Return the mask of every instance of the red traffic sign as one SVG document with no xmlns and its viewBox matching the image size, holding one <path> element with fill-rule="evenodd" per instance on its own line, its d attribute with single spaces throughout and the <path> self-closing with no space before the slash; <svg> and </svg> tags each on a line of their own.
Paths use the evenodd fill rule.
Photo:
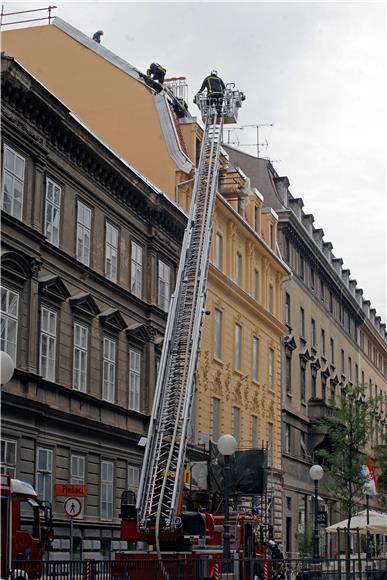
<svg viewBox="0 0 387 580">
<path fill-rule="evenodd" d="M 87 496 L 87 484 L 74 484 L 66 483 L 64 484 L 55 484 L 54 488 L 54 492 L 56 496 L 62 496 L 83 497 Z"/>
<path fill-rule="evenodd" d="M 79 516 L 82 510 L 82 504 L 80 499 L 76 497 L 70 497 L 65 500 L 64 505 L 64 510 L 66 515 L 73 518 Z"/>
</svg>

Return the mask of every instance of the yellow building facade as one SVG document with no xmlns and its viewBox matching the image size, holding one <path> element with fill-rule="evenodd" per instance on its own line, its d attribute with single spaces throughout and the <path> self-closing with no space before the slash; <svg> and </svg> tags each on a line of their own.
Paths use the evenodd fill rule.
<svg viewBox="0 0 387 580">
<path fill-rule="evenodd" d="M 202 443 L 211 439 L 215 440 L 224 432 L 234 432 L 242 449 L 269 445 L 272 465 L 279 473 L 281 468 L 281 337 L 287 333 L 283 323 L 282 283 L 289 273 L 277 250 L 277 216 L 272 210 L 262 210 L 263 199 L 257 191 L 249 187 L 248 180 L 234 168 L 228 167 L 227 157 L 222 154 L 220 183 L 215 212 L 208 285 L 207 309 L 211 313 L 205 317 L 198 372 L 195 415 L 196 443 Z M 60 19 L 55 19 L 51 25 L 8 31 L 2 34 L 2 47 L 53 93 L 95 134 L 116 153 L 179 204 L 186 213 L 189 208 L 198 149 L 203 132 L 194 117 L 190 117 L 182 124 L 165 105 L 163 92 L 157 94 L 145 84 L 141 72 Z"/>
</svg>

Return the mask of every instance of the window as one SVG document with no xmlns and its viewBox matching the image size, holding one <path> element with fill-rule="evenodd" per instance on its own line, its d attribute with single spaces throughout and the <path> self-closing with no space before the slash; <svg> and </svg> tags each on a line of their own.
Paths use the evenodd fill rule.
<svg viewBox="0 0 387 580">
<path fill-rule="evenodd" d="M 317 381 L 316 372 L 312 367 L 311 372 L 311 396 L 312 398 L 316 398 L 317 394 Z"/>
<path fill-rule="evenodd" d="M 25 159 L 6 145 L 4 147 L 3 174 L 2 209 L 7 213 L 20 220 L 22 219 L 22 213 L 24 186 Z"/>
<path fill-rule="evenodd" d="M 142 279 L 143 257 L 143 250 L 141 246 L 136 243 L 137 242 L 132 241 L 131 246 L 131 292 L 136 296 L 142 299 Z M 160 281 L 159 283 L 159 305 L 160 303 Z M 160 260 L 159 262 L 159 277 L 160 275 Z"/>
<path fill-rule="evenodd" d="M 234 364 L 235 370 L 236 370 L 240 371 L 241 367 L 241 334 L 242 330 L 240 325 L 239 324 L 235 324 L 235 328 L 234 347 L 235 345 Z"/>
<path fill-rule="evenodd" d="M 315 290 L 315 272 L 313 268 L 311 268 L 311 289 L 314 290 Z"/>
<path fill-rule="evenodd" d="M 326 398 L 326 385 L 327 379 L 325 375 L 323 373 L 321 376 L 322 398 L 325 402 Z"/>
<path fill-rule="evenodd" d="M 270 348 L 269 349 L 269 387 L 270 389 L 274 389 L 274 350 Z"/>
<path fill-rule="evenodd" d="M 285 296 L 285 324 L 290 325 L 291 323 L 291 315 L 290 317 L 291 309 L 291 305 L 289 292 L 288 294 L 286 291 Z"/>
<path fill-rule="evenodd" d="M 311 322 L 311 332 L 312 346 L 315 347 L 316 347 L 316 323 L 314 319 L 312 317 Z"/>
<path fill-rule="evenodd" d="M 322 354 L 325 358 L 326 354 L 326 339 L 325 330 L 323 329 L 321 329 L 321 344 Z"/>
<path fill-rule="evenodd" d="M 285 452 L 287 453 L 291 453 L 291 426 L 287 424 L 285 426 Z"/>
<path fill-rule="evenodd" d="M 84 484 L 85 478 L 85 457 L 80 455 L 72 454 L 71 457 L 71 484 Z"/>
<path fill-rule="evenodd" d="M 357 386 L 359 383 L 359 368 L 358 364 L 355 364 L 355 380 Z"/>
<path fill-rule="evenodd" d="M 305 402 L 306 394 L 306 373 L 305 366 L 301 361 L 300 366 L 300 394 L 301 402 Z"/>
<path fill-rule="evenodd" d="M 274 228 L 273 224 L 270 224 L 270 246 L 273 250 L 274 248 Z"/>
<path fill-rule="evenodd" d="M 78 200 L 77 209 L 77 231 L 76 254 L 77 259 L 88 267 L 90 263 L 90 253 L 91 231 L 91 209 Z"/>
<path fill-rule="evenodd" d="M 348 367 L 349 379 L 351 382 L 352 378 L 352 360 L 350 356 L 348 358 Z"/>
<path fill-rule="evenodd" d="M 274 294 L 273 285 L 271 284 L 269 284 L 268 301 L 268 309 L 271 314 L 273 314 L 274 300 Z"/>
<path fill-rule="evenodd" d="M 325 288 L 324 283 L 322 279 L 320 279 L 320 298 L 322 302 L 325 302 Z"/>
<path fill-rule="evenodd" d="M 341 349 L 341 373 L 344 374 L 345 370 L 345 358 L 344 351 L 345 350 Z"/>
<path fill-rule="evenodd" d="M 129 352 L 129 408 L 136 411 L 140 411 L 140 403 L 141 381 L 141 354 L 131 349 Z"/>
<path fill-rule="evenodd" d="M 300 336 L 305 338 L 305 313 L 303 308 L 301 306 L 300 311 Z"/>
<path fill-rule="evenodd" d="M 331 363 L 333 366 L 335 362 L 334 349 L 334 339 L 332 338 L 330 338 L 330 353 Z"/>
<path fill-rule="evenodd" d="M 103 393 L 102 398 L 107 401 L 113 403 L 115 402 L 115 371 L 116 345 L 114 341 L 108 338 L 104 337 L 103 342 Z"/>
<path fill-rule="evenodd" d="M 361 371 L 361 383 L 364 387 L 365 385 L 365 375 L 364 371 Z"/>
<path fill-rule="evenodd" d="M 171 288 L 171 268 L 159 259 L 158 266 L 158 303 L 161 309 L 167 312 L 169 308 Z"/>
<path fill-rule="evenodd" d="M 55 183 L 47 177 L 46 186 L 46 195 L 45 218 L 45 235 L 48 241 L 57 247 L 59 244 L 60 211 L 61 201 L 61 188 Z"/>
<path fill-rule="evenodd" d="M 242 281 L 242 255 L 238 252 L 236 255 L 235 277 L 236 284 L 241 287 Z"/>
<path fill-rule="evenodd" d="M 232 409 L 233 429 L 233 433 L 232 433 L 238 443 L 239 443 L 239 439 L 240 421 L 240 409 L 237 407 L 233 407 Z"/>
<path fill-rule="evenodd" d="M 253 297 L 257 302 L 259 299 L 259 271 L 256 269 L 254 269 L 253 276 Z"/>
<path fill-rule="evenodd" d="M 254 230 L 258 233 L 259 233 L 260 217 L 260 211 L 258 206 L 254 206 Z"/>
<path fill-rule="evenodd" d="M 220 428 L 220 400 L 216 398 L 212 399 L 213 406 L 212 429 L 212 437 L 214 442 L 217 442 L 219 438 Z"/>
<path fill-rule="evenodd" d="M 285 237 L 284 240 L 284 246 L 285 260 L 289 265 L 290 261 L 290 242 L 288 237 Z"/>
<path fill-rule="evenodd" d="M 137 494 L 138 488 L 139 488 L 140 474 L 140 468 L 137 466 L 132 465 L 128 465 L 128 480 L 127 489 Z"/>
<path fill-rule="evenodd" d="M 259 340 L 257 337 L 253 337 L 252 352 L 252 376 L 253 380 L 258 381 L 259 379 Z"/>
<path fill-rule="evenodd" d="M 16 441 L 11 440 L 3 438 L 1 440 L 1 473 L 10 475 L 14 479 L 16 476 L 16 457 L 17 445 Z"/>
<path fill-rule="evenodd" d="M 252 448 L 257 448 L 258 426 L 258 420 L 257 416 L 253 415 L 252 416 Z"/>
<path fill-rule="evenodd" d="M 267 466 L 270 467 L 272 466 L 273 450 L 273 424 L 269 423 L 268 422 L 267 429 Z"/>
<path fill-rule="evenodd" d="M 73 364 L 73 388 L 79 391 L 86 392 L 87 388 L 87 367 L 88 345 L 88 328 L 78 323 L 74 323 L 74 341 Z"/>
<path fill-rule="evenodd" d="M 223 264 L 223 240 L 222 236 L 218 233 L 216 234 L 215 243 L 215 264 L 218 269 L 222 270 Z"/>
<path fill-rule="evenodd" d="M 219 309 L 215 309 L 215 320 L 214 353 L 214 357 L 221 360 L 222 352 L 222 313 Z"/>
<path fill-rule="evenodd" d="M 300 277 L 303 281 L 304 280 L 305 274 L 305 266 L 304 257 L 302 256 L 300 256 L 300 272 L 299 270 Z"/>
<path fill-rule="evenodd" d="M 329 310 L 332 315 L 333 313 L 333 296 L 332 291 L 330 291 L 329 296 Z"/>
<path fill-rule="evenodd" d="M 52 474 L 53 452 L 51 449 L 42 448 L 38 447 L 37 452 L 36 490 L 40 500 L 51 501 L 52 497 Z"/>
<path fill-rule="evenodd" d="M 41 313 L 41 323 L 40 346 L 40 373 L 43 378 L 51 381 L 55 380 L 56 348 L 56 331 L 57 317 L 56 313 L 42 306 Z"/>
<path fill-rule="evenodd" d="M 19 297 L 18 293 L 12 291 L 4 287 L 1 287 L 1 350 L 7 352 L 14 362 L 16 364 L 17 346 L 18 316 L 18 307 Z"/>
<path fill-rule="evenodd" d="M 106 223 L 105 255 L 105 274 L 106 278 L 114 282 L 118 281 L 117 280 L 118 251 L 118 230 L 113 226 L 109 223 Z"/>
<path fill-rule="evenodd" d="M 290 354 L 287 354 L 285 360 L 285 372 L 286 388 L 286 392 L 291 395 L 292 389 L 292 359 Z"/>
<path fill-rule="evenodd" d="M 100 505 L 101 509 L 101 519 L 106 520 L 113 520 L 113 462 L 103 460 L 101 463 L 101 495 L 100 499 L 101 503 Z"/>
</svg>

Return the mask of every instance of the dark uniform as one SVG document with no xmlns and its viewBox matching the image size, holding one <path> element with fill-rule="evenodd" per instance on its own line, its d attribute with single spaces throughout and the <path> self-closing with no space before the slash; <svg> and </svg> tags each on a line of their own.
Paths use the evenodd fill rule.
<svg viewBox="0 0 387 580">
<path fill-rule="evenodd" d="M 222 109 L 224 94 L 226 88 L 224 83 L 222 79 L 214 72 L 213 72 L 204 79 L 200 89 L 199 93 L 203 92 L 206 88 L 207 92 L 207 97 L 211 100 L 209 101 L 210 105 L 215 104 L 218 114 L 220 114 Z"/>
<path fill-rule="evenodd" d="M 156 63 L 152 63 L 149 68 L 147 72 L 147 75 L 151 77 L 153 80 L 157 81 L 161 84 L 163 84 L 166 72 L 166 68 L 165 70 L 160 64 Z"/>
</svg>

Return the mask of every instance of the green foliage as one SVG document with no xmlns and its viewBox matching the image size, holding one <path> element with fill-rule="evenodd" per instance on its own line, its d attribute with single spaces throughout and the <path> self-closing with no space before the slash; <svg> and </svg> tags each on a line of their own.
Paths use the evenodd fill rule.
<svg viewBox="0 0 387 580">
<path fill-rule="evenodd" d="M 302 558 L 310 557 L 312 553 L 313 537 L 313 526 L 309 525 L 304 525 L 304 531 L 297 534 L 298 544 L 298 549 L 299 553 Z"/>
<path fill-rule="evenodd" d="M 387 509 L 387 433 L 382 439 L 381 443 L 375 447 L 375 465 L 376 475 L 378 487 L 378 500 L 380 505 L 383 509 Z"/>
</svg>

